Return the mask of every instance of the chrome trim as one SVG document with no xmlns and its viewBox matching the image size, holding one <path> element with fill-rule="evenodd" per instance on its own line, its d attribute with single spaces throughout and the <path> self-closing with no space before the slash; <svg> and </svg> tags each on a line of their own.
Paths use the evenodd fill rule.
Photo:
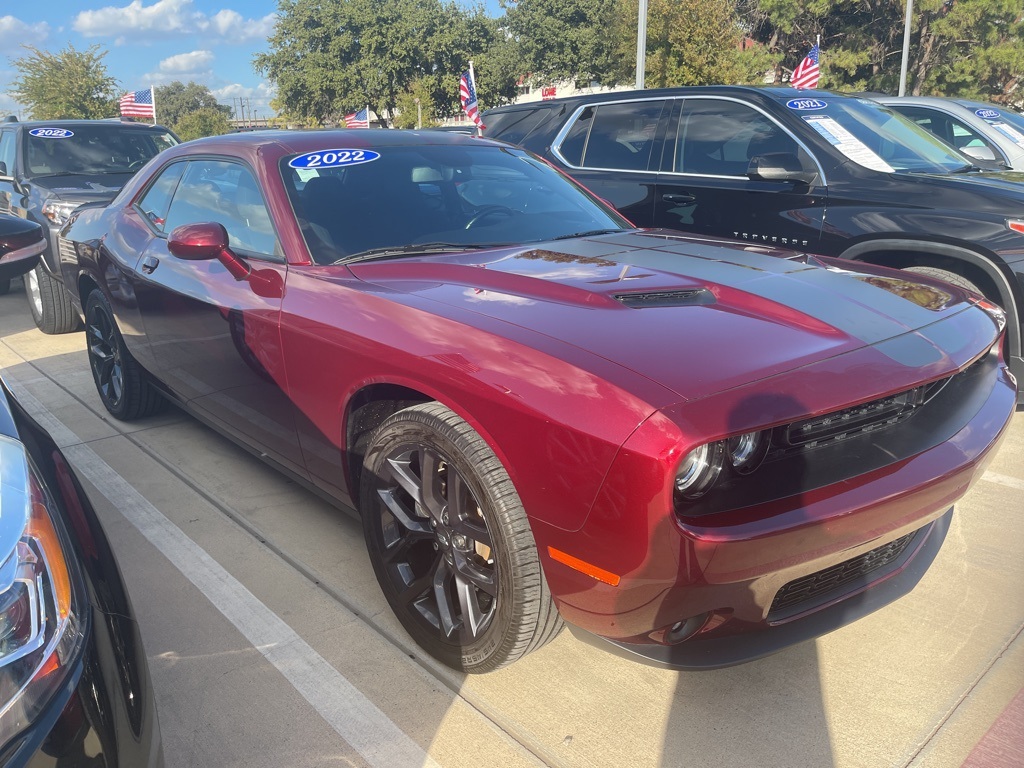
<svg viewBox="0 0 1024 768">
<path fill-rule="evenodd" d="M 590 107 L 627 103 L 638 103 L 654 101 L 680 101 L 684 102 L 688 99 L 710 99 L 737 103 L 754 109 L 775 124 L 795 141 L 811 158 L 817 168 L 821 181 L 820 186 L 829 186 L 823 167 L 806 143 L 769 113 L 758 105 L 735 97 L 709 94 L 688 96 L 663 96 L 638 99 L 623 99 L 586 103 L 577 108 L 556 135 L 551 147 L 552 154 L 567 167 L 576 170 L 593 170 L 634 173 L 649 173 L 674 176 L 690 176 L 700 178 L 713 178 L 729 180 L 741 179 L 750 181 L 749 177 L 741 176 L 706 174 L 697 174 L 669 171 L 652 170 L 640 171 L 626 171 L 622 169 L 576 166 L 568 162 L 560 151 L 561 144 L 583 110 Z"/>
</svg>

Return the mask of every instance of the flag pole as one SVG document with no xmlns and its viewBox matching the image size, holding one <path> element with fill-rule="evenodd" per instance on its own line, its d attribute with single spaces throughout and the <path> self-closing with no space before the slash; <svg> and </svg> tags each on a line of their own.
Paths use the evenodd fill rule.
<svg viewBox="0 0 1024 768">
<path fill-rule="evenodd" d="M 479 114 L 479 95 L 477 91 L 473 61 L 469 59 L 469 68 L 470 80 L 473 93 L 477 95 L 477 109 Z M 476 127 L 477 136 L 482 138 L 482 130 L 477 124 Z"/>
<path fill-rule="evenodd" d="M 157 123 L 156 114 L 156 104 L 155 87 L 152 83 L 150 88 L 151 92 L 151 97 L 153 109 L 153 123 L 154 127 Z"/>
<path fill-rule="evenodd" d="M 366 120 L 367 124 L 366 128 L 369 129 L 370 127 L 369 109 L 369 105 L 367 103 L 365 107 Z"/>
</svg>

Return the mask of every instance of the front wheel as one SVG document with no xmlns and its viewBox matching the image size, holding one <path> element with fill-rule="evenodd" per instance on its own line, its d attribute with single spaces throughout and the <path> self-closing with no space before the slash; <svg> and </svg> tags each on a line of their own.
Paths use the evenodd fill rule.
<svg viewBox="0 0 1024 768">
<path fill-rule="evenodd" d="M 71 298 L 61 282 L 52 277 L 40 262 L 24 275 L 25 287 L 31 313 L 36 326 L 44 333 L 52 335 L 71 332 L 79 327 L 79 317 Z"/>
<path fill-rule="evenodd" d="M 465 672 L 488 672 L 509 664 L 552 640 L 563 626 L 549 593 L 527 517 L 506 470 L 481 437 L 461 418 L 440 403 L 424 403 L 395 413 L 375 431 L 366 449 L 361 486 L 361 510 L 366 541 L 379 584 L 399 620 L 420 646 L 444 664 Z"/>
<path fill-rule="evenodd" d="M 165 402 L 146 377 L 140 366 L 128 350 L 116 324 L 113 313 L 105 296 L 97 289 L 90 293 L 86 302 L 86 331 L 88 356 L 96 388 L 105 408 L 117 419 L 128 421 L 154 414 L 162 408 Z"/>
</svg>

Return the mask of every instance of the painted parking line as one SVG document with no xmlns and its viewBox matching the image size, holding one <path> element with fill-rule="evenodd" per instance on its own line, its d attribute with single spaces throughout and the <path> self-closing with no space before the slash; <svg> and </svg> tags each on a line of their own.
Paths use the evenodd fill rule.
<svg viewBox="0 0 1024 768">
<path fill-rule="evenodd" d="M 430 756 L 292 629 L 147 500 L 97 454 L 45 408 L 21 383 L 7 380 L 19 401 L 51 435 L 77 469 L 113 506 L 195 586 L 296 689 L 329 725 L 371 765 L 380 768 L 399 766 L 440 767 Z"/>
<path fill-rule="evenodd" d="M 1024 480 L 989 471 L 986 471 L 982 477 L 983 480 L 1019 490 L 1024 490 Z"/>
</svg>

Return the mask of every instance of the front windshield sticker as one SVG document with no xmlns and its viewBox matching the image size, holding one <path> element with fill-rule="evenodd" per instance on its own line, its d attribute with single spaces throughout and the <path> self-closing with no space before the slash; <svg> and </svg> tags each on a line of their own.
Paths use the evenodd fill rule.
<svg viewBox="0 0 1024 768">
<path fill-rule="evenodd" d="M 1020 147 L 1024 148 L 1024 134 L 1012 126 L 1004 122 L 998 121 L 989 121 L 990 126 L 1004 135 Z"/>
<path fill-rule="evenodd" d="M 357 149 L 329 149 L 300 155 L 290 160 L 288 165 L 293 168 L 300 168 L 304 169 L 342 167 L 367 163 L 378 159 L 381 155 L 373 150 Z"/>
<path fill-rule="evenodd" d="M 43 138 L 54 138 L 59 139 L 68 138 L 74 136 L 73 131 L 67 129 L 55 128 L 36 128 L 30 130 L 29 133 L 31 136 Z"/>
<path fill-rule="evenodd" d="M 985 120 L 993 120 L 998 119 L 1001 117 L 1000 113 L 996 110 L 988 108 L 975 110 L 975 114 Z"/>
<path fill-rule="evenodd" d="M 808 111 L 824 109 L 828 104 L 822 100 L 811 98 L 799 98 L 786 101 L 786 106 L 791 109 L 801 111 Z"/>
<path fill-rule="evenodd" d="M 809 115 L 802 117 L 805 121 L 849 159 L 866 168 L 883 172 L 891 173 L 895 170 L 873 151 L 834 119 L 826 115 Z"/>
</svg>

